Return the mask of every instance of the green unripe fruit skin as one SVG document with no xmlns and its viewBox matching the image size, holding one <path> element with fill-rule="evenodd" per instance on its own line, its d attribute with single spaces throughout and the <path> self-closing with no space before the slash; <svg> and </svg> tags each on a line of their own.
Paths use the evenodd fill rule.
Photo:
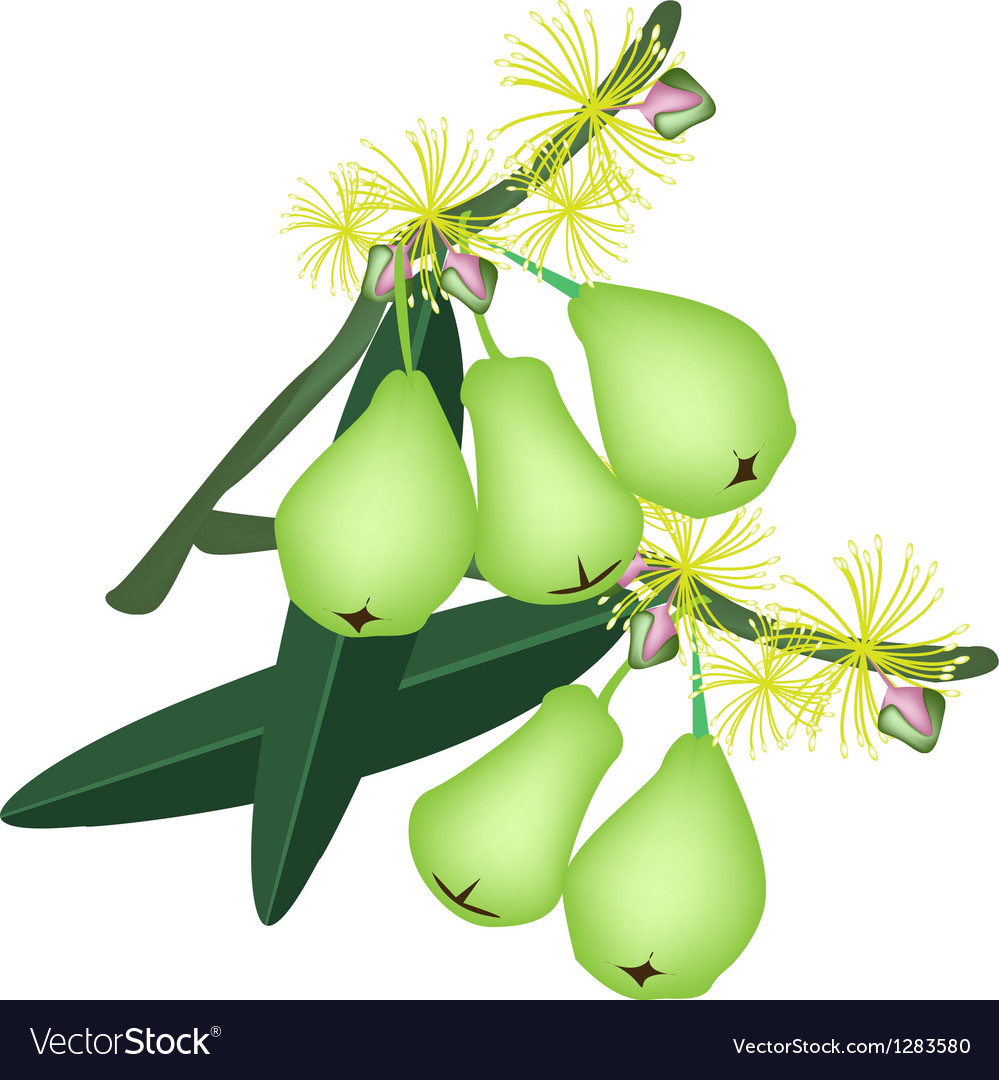
<svg viewBox="0 0 999 1080">
<path fill-rule="evenodd" d="M 484 926 L 512 926 L 536 920 L 553 910 L 561 894 L 563 880 L 578 830 L 597 785 L 622 748 L 621 732 L 590 689 L 575 685 L 556 688 L 546 695 L 537 713 L 510 737 L 457 776 L 423 795 L 414 806 L 409 829 L 411 851 L 418 871 L 430 890 L 449 910 L 472 923 Z M 463 905 L 453 900 L 473 885 Z M 469 910 L 470 906 L 491 913 L 487 915 Z"/>
<path fill-rule="evenodd" d="M 303 474 L 283 499 L 275 518 L 276 545 L 290 598 L 301 610 L 326 628 L 348 637 L 398 636 L 415 632 L 461 581 L 474 549 L 476 511 L 473 490 L 459 447 L 428 379 L 418 370 L 408 376 L 400 370 L 391 372 L 377 388 L 367 409 Z M 364 610 L 374 617 L 347 621 L 340 616 Z"/>
<path fill-rule="evenodd" d="M 461 399 L 470 414 L 474 435 L 477 473 L 478 523 L 475 556 L 478 569 L 493 586 L 516 599 L 537 604 L 569 603 L 599 595 L 613 585 L 636 552 L 644 524 L 639 503 L 603 463 L 576 426 L 559 395 L 551 370 L 537 358 L 482 359 L 473 364 L 462 383 Z"/>
<path fill-rule="evenodd" d="M 763 914 L 766 876 L 753 824 L 721 747 L 712 745 L 712 738 L 684 735 L 672 745 L 658 773 L 588 839 L 571 863 L 564 882 L 564 908 L 575 957 L 586 970 L 610 989 L 633 998 L 686 998 L 703 994 L 747 946 Z"/>
<path fill-rule="evenodd" d="M 749 326 L 723 311 L 691 300 L 655 292 L 605 284 L 583 289 L 568 305 L 569 320 L 585 348 L 601 433 L 609 460 L 624 485 L 644 499 L 698 519 L 734 509 L 754 500 L 767 486 L 794 440 L 796 430 L 780 369 L 766 344 Z"/>
</svg>

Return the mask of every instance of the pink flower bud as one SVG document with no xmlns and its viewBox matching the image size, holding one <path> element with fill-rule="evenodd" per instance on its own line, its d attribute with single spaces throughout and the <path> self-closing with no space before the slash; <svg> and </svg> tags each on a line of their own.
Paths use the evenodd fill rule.
<svg viewBox="0 0 999 1080">
<path fill-rule="evenodd" d="M 639 110 L 651 126 L 655 127 L 655 118 L 657 114 L 675 112 L 691 109 L 702 103 L 703 97 L 699 94 L 658 81 L 654 86 L 643 103 L 639 106 Z"/>
<path fill-rule="evenodd" d="M 669 612 L 669 604 L 664 604 L 655 608 L 643 610 L 632 617 L 630 624 L 631 644 L 629 654 L 629 663 L 632 668 L 647 668 L 667 661 L 676 656 L 679 650 L 679 638 L 675 624 Z"/>
<path fill-rule="evenodd" d="M 919 752 L 926 753 L 933 749 L 939 737 L 946 702 L 943 695 L 936 691 L 918 686 L 888 687 L 877 721 L 878 728 L 884 734 L 895 737 Z"/>
</svg>

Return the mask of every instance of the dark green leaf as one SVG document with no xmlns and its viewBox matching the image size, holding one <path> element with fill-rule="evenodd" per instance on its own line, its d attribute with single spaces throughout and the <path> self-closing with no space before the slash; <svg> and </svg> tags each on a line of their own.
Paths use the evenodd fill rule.
<svg viewBox="0 0 999 1080">
<path fill-rule="evenodd" d="M 347 639 L 326 630 L 292 607 L 289 614 L 278 663 L 285 695 L 278 710 L 265 724 L 256 776 L 251 853 L 253 890 L 258 915 L 266 925 L 278 921 L 294 903 L 331 839 L 362 775 L 372 734 L 371 717 L 384 710 L 380 703 L 397 683 L 414 638 Z"/>
<path fill-rule="evenodd" d="M 116 731 L 71 754 L 30 781 L 10 799 L 0 814 L 8 824 L 37 828 L 112 824 L 196 813 L 252 802 L 260 735 L 272 695 L 275 669 L 268 668 L 163 709 Z"/>
<path fill-rule="evenodd" d="M 415 367 L 426 375 L 434 390 L 459 446 L 462 442 L 464 411 L 460 398 L 460 390 L 464 374 L 461 346 L 452 303 L 440 304 L 440 314 L 430 316 L 424 341 L 417 334 L 413 344 L 413 362 Z"/>
<path fill-rule="evenodd" d="M 442 304 L 439 315 L 432 315 L 430 303 L 418 297 L 409 315 L 413 366 L 428 377 L 460 446 L 463 426 L 463 409 L 459 396 L 463 373 L 460 341 L 452 307 L 449 303 Z M 364 412 L 378 386 L 388 373 L 404 367 L 398 336 L 397 321 L 393 316 L 383 321 L 353 384 L 337 430 L 337 438 Z"/>
<path fill-rule="evenodd" d="M 474 737 L 533 708 L 552 687 L 574 683 L 622 637 L 619 632 L 606 630 L 607 610 L 591 600 L 569 605 L 536 606 L 504 597 L 435 614 L 418 636 L 391 710 L 378 717 L 377 738 L 372 740 L 366 772 L 371 773 L 411 761 Z"/>
</svg>

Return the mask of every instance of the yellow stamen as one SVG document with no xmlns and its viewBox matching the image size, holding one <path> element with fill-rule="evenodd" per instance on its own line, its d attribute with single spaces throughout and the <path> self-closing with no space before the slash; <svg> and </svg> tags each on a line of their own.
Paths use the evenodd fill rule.
<svg viewBox="0 0 999 1080">
<path fill-rule="evenodd" d="M 937 563 L 931 563 L 919 585 L 920 567 L 911 567 L 914 547 L 907 544 L 900 576 L 887 602 L 881 603 L 883 569 L 882 540 L 875 536 L 875 556 L 850 541 L 848 547 L 855 569 L 841 556 L 832 560 L 845 578 L 855 609 L 855 623 L 848 621 L 812 588 L 787 576 L 782 579 L 814 597 L 832 618 L 804 613 L 815 626 L 807 644 L 811 651 L 835 649 L 844 651 L 846 656 L 829 664 L 825 683 L 830 692 L 841 687 L 844 695 L 840 717 L 841 755 L 848 756 L 847 713 L 849 708 L 858 744 L 877 760 L 872 733 L 883 743 L 890 741 L 876 729 L 882 688 L 872 686 L 871 672 L 915 686 L 927 681 L 945 682 L 953 679 L 956 665 L 968 659 L 952 657 L 957 643 L 940 644 L 967 630 L 967 623 L 937 637 L 903 645 L 886 640 L 903 632 L 928 613 L 944 592 L 939 588 L 926 602 L 922 600 L 929 582 L 937 572 Z M 957 696 L 957 691 L 943 691 L 949 696 Z"/>
<path fill-rule="evenodd" d="M 302 228 L 318 228 L 327 233 L 300 253 L 299 260 L 305 260 L 299 275 L 302 279 L 308 274 L 315 289 L 323 263 L 329 259 L 331 293 L 335 295 L 337 281 L 351 299 L 360 288 L 361 280 L 354 264 L 355 257 L 363 267 L 370 247 L 380 236 L 379 230 L 369 228 L 385 213 L 376 192 L 361 182 L 357 163 L 339 164 L 339 172 L 329 172 L 337 193 L 332 203 L 318 189 L 303 179 L 298 180 L 315 195 L 316 201 L 293 193 L 288 197 L 296 201 L 291 213 L 281 215 L 293 223 L 280 230 L 285 233 Z"/>
<path fill-rule="evenodd" d="M 531 171 L 548 175 L 558 168 L 564 145 L 584 136 L 588 141 L 588 171 L 596 183 L 612 188 L 615 181 L 615 159 L 618 153 L 667 184 L 675 181 L 658 167 L 693 160 L 689 154 L 678 153 L 649 125 L 633 123 L 613 111 L 642 102 L 656 83 L 666 52 L 659 42 L 659 26 L 646 35 L 640 27 L 632 37 L 634 10 L 628 9 L 624 39 L 609 77 L 599 83 L 600 57 L 598 40 L 590 11 L 584 12 L 589 31 L 589 44 L 564 2 L 558 4 L 568 23 L 568 28 L 556 17 L 549 26 L 537 12 L 530 13 L 533 20 L 546 31 L 561 58 L 553 59 L 537 48 L 509 35 L 507 39 L 526 51 L 513 52 L 511 60 L 496 60 L 498 66 L 523 74 L 505 75 L 501 85 L 529 87 L 555 94 L 567 102 L 563 107 L 536 112 L 503 125 L 488 134 L 491 140 L 517 124 L 543 121 L 543 129 L 525 141 L 507 162 L 508 167 L 535 147 Z M 667 70 L 683 58 L 681 53 Z"/>
</svg>

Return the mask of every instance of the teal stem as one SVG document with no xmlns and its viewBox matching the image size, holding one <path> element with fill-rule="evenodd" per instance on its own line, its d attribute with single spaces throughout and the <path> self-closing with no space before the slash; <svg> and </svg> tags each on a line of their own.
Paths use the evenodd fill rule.
<svg viewBox="0 0 999 1080">
<path fill-rule="evenodd" d="M 401 240 L 397 244 L 394 259 L 394 304 L 396 309 L 400 343 L 405 370 L 407 375 L 412 375 L 413 369 L 408 311 L 408 301 L 405 283 L 404 269 L 405 247 Z"/>
<path fill-rule="evenodd" d="M 614 693 L 627 674 L 632 670 L 630 663 L 627 658 L 608 681 L 599 695 L 598 700 L 599 704 L 606 709 L 609 709 L 609 704 Z"/>
<path fill-rule="evenodd" d="M 708 735 L 709 731 L 704 694 L 701 690 L 702 683 L 700 662 L 695 634 L 692 641 L 692 666 L 694 675 L 693 684 L 694 697 L 692 701 L 692 729 L 694 736 L 698 739 Z"/>
<path fill-rule="evenodd" d="M 578 298 L 580 291 L 580 285 L 576 282 L 546 268 L 539 269 L 533 261 L 521 257 L 506 249 L 499 249 L 508 257 L 521 266 L 539 276 L 542 280 L 570 298 Z"/>
</svg>

